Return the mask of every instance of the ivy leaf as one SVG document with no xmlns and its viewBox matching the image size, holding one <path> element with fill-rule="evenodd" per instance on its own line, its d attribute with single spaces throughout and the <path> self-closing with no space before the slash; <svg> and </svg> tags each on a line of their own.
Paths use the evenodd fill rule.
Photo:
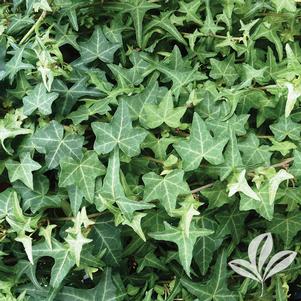
<svg viewBox="0 0 301 301">
<path fill-rule="evenodd" d="M 174 39 L 185 45 L 186 45 L 186 41 L 185 40 L 177 29 L 175 25 L 171 22 L 171 12 L 162 12 L 159 17 L 154 17 L 152 21 L 148 23 L 148 24 L 145 30 L 147 32 L 154 28 L 158 27 L 164 30 L 170 34 Z"/>
<path fill-rule="evenodd" d="M 53 84 L 52 89 L 55 93 L 59 93 L 61 99 L 63 99 L 63 103 L 58 101 L 56 105 L 56 110 L 63 115 L 67 115 L 73 107 L 78 100 L 84 96 L 89 97 L 98 97 L 104 94 L 96 89 L 90 88 L 87 87 L 87 77 L 83 76 L 83 77 L 77 79 L 75 83 L 69 88 L 63 81 L 59 80 L 55 80 Z"/>
<path fill-rule="evenodd" d="M 51 111 L 51 106 L 54 100 L 58 98 L 59 94 L 54 92 L 48 93 L 44 85 L 42 83 L 35 86 L 34 89 L 29 91 L 27 97 L 26 95 L 23 99 L 24 107 L 24 114 L 26 115 L 30 115 L 37 109 L 41 114 L 46 115 L 47 115 L 51 114 L 52 110 Z"/>
<path fill-rule="evenodd" d="M 80 208 L 83 200 L 84 195 L 83 193 L 78 186 L 74 185 L 71 185 L 67 187 L 68 195 L 73 215 L 76 216 L 76 215 Z"/>
<path fill-rule="evenodd" d="M 211 78 L 216 79 L 223 79 L 227 86 L 229 86 L 233 85 L 236 80 L 239 76 L 234 66 L 235 55 L 231 55 L 226 58 L 226 59 L 222 61 L 211 58 L 210 61 L 211 66 L 212 66 L 211 70 L 209 74 Z"/>
<path fill-rule="evenodd" d="M 159 63 L 155 61 L 144 58 L 155 66 L 153 67 L 162 73 L 166 76 L 166 81 L 172 81 L 172 87 L 171 89 L 176 98 L 180 95 L 182 88 L 194 81 L 206 79 L 208 77 L 198 71 L 198 67 L 197 63 L 192 69 L 183 58 L 179 49 L 177 46 L 175 46 L 168 60 Z"/>
<path fill-rule="evenodd" d="M 190 264 L 191 266 L 193 248 L 197 238 L 203 236 L 209 235 L 213 233 L 211 230 L 198 228 L 194 223 L 192 223 L 189 232 L 189 237 L 186 236 L 183 229 L 176 228 L 172 226 L 166 222 L 164 222 L 165 230 L 160 232 L 150 233 L 148 235 L 153 238 L 157 240 L 169 241 L 173 242 L 178 245 L 179 255 L 180 261 L 185 271 L 188 276 L 190 275 Z"/>
<path fill-rule="evenodd" d="M 62 159 L 60 162 L 61 169 L 59 177 L 59 187 L 67 187 L 70 185 L 76 185 L 84 195 L 86 199 L 90 202 L 92 202 L 94 198 L 95 184 L 95 180 L 97 177 L 105 174 L 105 168 L 98 158 L 97 154 L 93 151 L 87 151 L 80 160 L 75 160 L 70 157 Z"/>
<path fill-rule="evenodd" d="M 295 87 L 292 83 L 285 83 L 285 87 L 286 86 L 288 90 L 288 94 L 287 99 L 285 110 L 285 117 L 287 118 L 290 114 L 293 109 L 298 98 L 299 97 L 301 96 L 301 87 L 299 86 Z"/>
<path fill-rule="evenodd" d="M 199 8 L 201 4 L 198 0 L 195 0 L 188 3 L 181 1 L 179 3 L 180 7 L 178 11 L 181 13 L 185 14 L 185 21 L 188 22 L 193 22 L 197 24 L 202 25 L 202 22 L 200 17 L 199 14 L 198 16 Z"/>
<path fill-rule="evenodd" d="M 205 283 L 199 284 L 201 283 L 196 283 L 191 281 L 186 278 L 182 278 L 181 281 L 182 285 L 190 292 L 200 300 L 209 301 L 213 300 L 214 301 L 236 301 L 238 296 L 227 288 L 227 284 L 226 280 L 227 278 L 226 265 L 227 255 L 224 249 L 219 256 L 215 265 L 213 273 L 210 279 Z"/>
<path fill-rule="evenodd" d="M 143 92 L 135 95 L 127 96 L 122 96 L 121 99 L 122 99 L 127 103 L 131 117 L 132 120 L 136 120 L 138 119 L 142 121 L 140 122 L 145 122 L 144 118 L 145 116 L 143 115 L 144 107 L 148 104 L 156 104 L 158 101 L 159 95 L 164 94 L 161 92 L 165 91 L 165 89 L 160 87 L 160 89 L 157 81 L 154 81 L 149 83 L 143 91 Z"/>
<path fill-rule="evenodd" d="M 232 117 L 224 121 L 218 120 L 214 118 L 209 118 L 206 120 L 206 124 L 208 129 L 213 131 L 214 135 L 219 136 L 229 136 L 232 130 L 237 136 L 241 136 L 246 134 L 245 124 L 247 123 L 249 116 L 250 115 L 244 114 L 238 115 L 238 117 L 235 113 Z"/>
<path fill-rule="evenodd" d="M 186 107 L 180 107 L 174 108 L 174 105 L 172 95 L 169 90 L 161 101 L 158 106 L 149 104 L 145 105 L 144 108 L 142 120 L 145 120 L 145 125 L 149 128 L 155 128 L 159 126 L 164 123 L 173 128 L 180 126 L 180 120 L 186 111 Z"/>
<path fill-rule="evenodd" d="M 283 116 L 279 118 L 278 122 L 271 125 L 270 128 L 272 131 L 275 137 L 278 141 L 283 141 L 287 136 L 293 140 L 298 140 L 300 139 L 301 125 L 292 121 L 290 117 L 285 118 L 285 116 Z"/>
<path fill-rule="evenodd" d="M 33 179 L 33 186 L 34 190 L 27 188 L 23 183 L 19 182 L 14 183 L 14 187 L 21 196 L 23 200 L 22 207 L 25 211 L 30 208 L 33 214 L 42 209 L 51 208 L 59 208 L 61 205 L 61 200 L 58 195 L 54 195 L 48 194 L 49 188 L 49 182 L 48 178 L 43 175 L 39 175 Z"/>
<path fill-rule="evenodd" d="M 230 138 L 230 139 L 226 147 L 224 154 L 225 162 L 220 165 L 212 168 L 214 169 L 218 169 L 220 178 L 221 182 L 222 181 L 228 177 L 231 173 L 235 173 L 237 171 L 241 170 L 243 166 L 242 159 L 238 148 L 237 141 L 236 137 L 233 131 L 231 129 Z"/>
<path fill-rule="evenodd" d="M 214 234 L 206 236 L 202 236 L 197 239 L 193 252 L 193 258 L 197 264 L 200 270 L 202 275 L 205 275 L 207 272 L 210 264 L 213 258 L 214 251 L 221 245 L 222 239 L 215 238 Z M 217 223 L 209 216 L 204 215 L 198 220 L 198 224 L 201 228 L 205 228 L 209 230 L 215 231 L 217 227 Z"/>
<path fill-rule="evenodd" d="M 229 197 L 233 196 L 235 193 L 240 192 L 249 197 L 255 200 L 260 201 L 260 200 L 259 196 L 255 193 L 249 185 L 245 177 L 246 173 L 246 170 L 242 170 L 238 176 L 237 181 L 238 182 L 228 184 L 229 192 Z"/>
<path fill-rule="evenodd" d="M 166 153 L 168 148 L 170 144 L 175 143 L 176 143 L 178 139 L 177 138 L 173 136 L 167 137 L 163 137 L 159 139 L 156 138 L 153 134 L 149 134 L 144 141 L 141 146 L 143 147 L 141 148 L 150 148 L 154 153 L 156 158 L 162 160 L 164 160 L 166 157 Z"/>
<path fill-rule="evenodd" d="M 297 234 L 301 229 L 301 213 L 297 210 L 294 211 L 289 213 L 285 215 L 284 214 L 276 213 L 273 218 L 273 219 L 268 226 L 269 231 L 278 235 L 280 239 L 284 242 L 284 243 L 287 248 L 291 244 L 292 240 Z"/>
<path fill-rule="evenodd" d="M 89 63 L 97 59 L 98 59 L 104 62 L 109 63 L 113 62 L 114 53 L 122 46 L 118 43 L 113 43 L 108 40 L 105 36 L 100 26 L 97 26 L 89 40 L 86 42 L 80 43 L 80 51 L 81 57 L 84 63 Z"/>
<path fill-rule="evenodd" d="M 11 83 L 14 79 L 17 73 L 22 70 L 34 69 L 34 67 L 32 64 L 23 62 L 23 59 L 25 47 L 24 46 L 19 48 L 15 48 L 12 52 L 13 56 L 12 57 L 5 65 L 5 71 L 3 75 L 0 74 L 0 80 L 5 77 L 8 76 Z"/>
<path fill-rule="evenodd" d="M 84 138 L 78 135 L 74 134 L 66 134 L 64 137 L 64 127 L 55 120 L 49 123 L 46 127 L 38 129 L 34 134 L 31 139 L 34 146 L 38 151 L 45 154 L 46 163 L 49 169 L 57 168 L 61 159 L 68 157 L 79 160 L 82 155 L 82 146 L 84 142 Z"/>
<path fill-rule="evenodd" d="M 258 164 L 263 164 L 267 167 L 270 163 L 270 159 L 272 154 L 269 149 L 269 146 L 265 145 L 260 145 L 260 141 L 259 140 L 254 133 L 250 133 L 246 138 L 246 139 L 238 143 L 238 146 L 239 150 L 243 153 L 243 157 L 242 158 L 245 165 L 250 167 L 255 166 Z"/>
<path fill-rule="evenodd" d="M 230 208 L 225 208 L 225 210 L 221 211 L 220 211 L 216 214 L 216 218 L 219 224 L 218 229 L 217 227 L 216 234 L 217 238 L 222 238 L 226 236 L 227 235 L 231 235 L 231 237 L 235 243 L 238 243 L 243 233 L 242 232 L 244 228 L 244 221 L 247 215 L 248 214 L 239 210 L 241 209 L 237 207 L 239 206 L 234 205 Z"/>
<path fill-rule="evenodd" d="M 279 186 L 282 182 L 286 180 L 292 179 L 295 177 L 289 173 L 284 169 L 280 169 L 275 175 L 269 179 L 269 198 L 270 204 L 273 204 L 275 200 L 277 191 Z"/>
<path fill-rule="evenodd" d="M 105 252 L 103 259 L 106 264 L 113 267 L 117 267 L 120 265 L 122 252 L 122 246 L 120 238 L 121 233 L 119 228 L 115 226 L 112 219 L 108 216 L 104 216 L 97 219 L 97 220 L 92 230 L 89 235 L 93 240 L 94 245 L 93 249 L 96 254 L 104 250 Z"/>
<path fill-rule="evenodd" d="M 250 36 L 253 40 L 257 40 L 261 38 L 265 38 L 275 45 L 278 55 L 280 61 L 282 60 L 283 56 L 283 47 L 280 39 L 277 33 L 277 26 L 270 26 L 273 24 L 266 22 L 262 22 L 256 29 L 254 33 Z"/>
<path fill-rule="evenodd" d="M 32 172 L 37 170 L 41 168 L 40 164 L 31 159 L 30 153 L 22 153 L 20 156 L 20 162 L 11 160 L 11 159 L 7 160 L 5 164 L 6 168 L 8 171 L 10 181 L 13 182 L 20 180 L 28 187 L 32 190 L 33 190 L 33 177 Z"/>
<path fill-rule="evenodd" d="M 297 179 L 300 179 L 301 175 L 301 152 L 297 150 L 294 150 L 293 154 L 294 160 L 292 165 L 289 169 L 289 172 L 293 174 Z"/>
<path fill-rule="evenodd" d="M 176 208 L 177 197 L 180 195 L 190 194 L 190 190 L 186 182 L 183 181 L 184 172 L 180 170 L 174 170 L 166 175 L 164 178 L 152 172 L 145 174 L 142 178 L 145 185 L 144 196 L 144 200 L 147 202 L 158 199 L 169 214 Z"/>
<path fill-rule="evenodd" d="M 272 0 L 272 1 L 276 7 L 277 12 L 279 12 L 283 10 L 286 10 L 290 12 L 295 12 L 296 10 L 296 2 L 292 0 Z"/>
<path fill-rule="evenodd" d="M 266 184 L 262 185 L 258 191 L 258 189 L 254 189 L 255 193 L 259 197 L 260 201 L 254 199 L 247 196 L 243 194 L 241 194 L 240 206 L 240 210 L 244 211 L 253 209 L 260 215 L 266 219 L 270 221 L 272 220 L 274 211 L 274 202 L 270 202 L 269 195 L 270 197 L 269 186 L 266 182 Z"/>
<path fill-rule="evenodd" d="M 111 268 L 106 268 L 101 277 L 99 282 L 97 286 L 91 289 L 79 289 L 71 287 L 64 287 L 62 291 L 58 294 L 58 298 L 60 298 L 65 301 L 92 301 L 90 300 L 97 301 L 110 301 L 121 300 L 124 293 L 122 294 L 117 293 L 117 290 L 112 280 Z"/>
<path fill-rule="evenodd" d="M 93 122 L 91 125 L 94 132 L 96 136 L 96 140 L 94 144 L 94 148 L 97 153 L 102 154 L 106 154 L 111 152 L 117 145 L 127 156 L 132 157 L 138 155 L 140 152 L 140 145 L 147 135 L 146 131 L 140 128 L 133 128 L 132 125 L 128 108 L 125 102 L 121 101 L 115 114 L 110 124 L 106 123 L 98 122 Z"/>
<path fill-rule="evenodd" d="M 119 150 L 116 146 L 109 159 L 109 163 L 107 168 L 107 172 L 103 182 L 103 185 L 99 197 L 102 197 L 106 199 L 106 201 L 111 201 L 112 204 L 116 202 L 121 211 L 128 220 L 132 220 L 134 211 L 153 208 L 155 206 L 153 204 L 149 204 L 145 202 L 132 200 L 126 197 L 122 186 L 120 180 L 120 169 Z"/>
<path fill-rule="evenodd" d="M 215 208 L 219 208 L 225 204 L 233 202 L 233 199 L 228 196 L 225 185 L 221 182 L 216 181 L 214 184 L 211 188 L 208 188 L 200 191 L 200 194 L 206 197 L 209 201 L 209 209 Z"/>
<path fill-rule="evenodd" d="M 4 117 L 4 118 L 0 120 L 0 139 L 1 145 L 5 152 L 9 154 L 11 154 L 9 150 L 7 148 L 4 143 L 5 140 L 9 138 L 13 138 L 20 135 L 25 135 L 33 132 L 31 131 L 33 130 L 24 128 L 21 127 L 23 118 L 20 116 L 23 115 L 16 112 L 14 113 L 7 113 Z"/>
<path fill-rule="evenodd" d="M 191 133 L 188 141 L 183 140 L 178 143 L 174 145 L 174 147 L 181 157 L 183 161 L 183 168 L 188 171 L 188 170 L 192 170 L 197 168 L 203 159 L 205 159 L 210 163 L 214 165 L 221 164 L 224 160 L 222 153 L 225 146 L 228 140 L 228 137 L 219 137 L 216 141 L 210 134 L 206 127 L 205 123 L 197 113 L 194 113 L 192 124 Z"/>
<path fill-rule="evenodd" d="M 122 14 L 127 13 L 129 13 L 133 21 L 135 30 L 137 43 L 140 48 L 142 47 L 143 29 L 143 20 L 145 15 L 149 10 L 154 9 L 160 7 L 160 5 L 146 1 L 147 0 L 133 0 L 135 1 L 121 2 L 123 3 L 115 2 L 111 3 L 108 5 L 112 5 L 114 9 L 116 9 L 122 13 Z"/>
<path fill-rule="evenodd" d="M 50 285 L 55 288 L 58 288 L 61 284 L 65 277 L 69 272 L 71 268 L 75 265 L 75 258 L 71 254 L 69 249 L 64 245 L 58 241 L 53 238 L 51 243 L 52 247 L 51 249 L 46 241 L 35 244 L 32 249 L 32 253 L 34 262 L 38 262 L 39 258 L 46 256 L 49 256 L 53 258 L 55 262 L 52 268 L 51 273 Z"/>
</svg>

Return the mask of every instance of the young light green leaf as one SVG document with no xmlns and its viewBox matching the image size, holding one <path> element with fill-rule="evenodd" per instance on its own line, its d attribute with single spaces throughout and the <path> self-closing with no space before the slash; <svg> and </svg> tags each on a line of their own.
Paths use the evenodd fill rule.
<svg viewBox="0 0 301 301">
<path fill-rule="evenodd" d="M 292 179 L 295 177 L 289 173 L 284 169 L 280 169 L 272 178 L 269 179 L 269 199 L 271 204 L 273 204 L 275 200 L 276 194 L 277 191 L 279 186 L 281 183 L 282 182 L 286 180 Z"/>
<path fill-rule="evenodd" d="M 247 196 L 255 200 L 260 201 L 260 200 L 259 196 L 255 193 L 249 185 L 245 177 L 246 173 L 246 170 L 242 170 L 238 176 L 237 181 L 238 182 L 228 184 L 229 193 L 228 196 L 230 197 L 234 195 L 235 193 L 240 192 L 241 192 Z"/>
</svg>

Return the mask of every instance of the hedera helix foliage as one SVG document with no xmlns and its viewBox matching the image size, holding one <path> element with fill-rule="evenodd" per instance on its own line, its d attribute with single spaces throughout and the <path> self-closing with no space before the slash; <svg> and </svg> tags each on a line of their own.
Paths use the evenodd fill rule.
<svg viewBox="0 0 301 301">
<path fill-rule="evenodd" d="M 299 99 L 301 94 L 300 1 L 284 0 L 134 0 L 112 1 L 87 0 L 15 0 L 1 2 L 0 9 L 0 177 L 0 300 L 107 300 L 169 300 L 201 301 L 270 300 L 283 301 L 294 295 L 300 276 L 300 255 L 290 267 L 267 282 L 262 297 L 260 284 L 233 273 L 227 265 L 230 260 L 247 258 L 247 246 L 254 236 L 271 231 L 274 239 L 274 252 L 289 250 L 300 252 L 301 213 L 300 208 L 301 152 L 300 145 L 301 119 Z"/>
</svg>

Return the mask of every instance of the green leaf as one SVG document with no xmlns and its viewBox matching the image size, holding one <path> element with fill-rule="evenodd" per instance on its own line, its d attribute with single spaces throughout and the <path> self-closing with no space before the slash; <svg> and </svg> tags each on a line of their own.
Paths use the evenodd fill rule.
<svg viewBox="0 0 301 301">
<path fill-rule="evenodd" d="M 265 184 L 260 187 L 260 189 L 254 189 L 255 192 L 258 196 L 260 200 L 259 201 L 249 197 L 243 194 L 241 194 L 240 205 L 240 210 L 243 211 L 254 209 L 257 213 L 266 219 L 270 221 L 272 220 L 274 212 L 274 202 L 270 202 L 269 195 L 269 184 Z"/>
<path fill-rule="evenodd" d="M 111 268 L 106 268 L 101 277 L 99 282 L 97 286 L 91 289 L 78 289 L 71 287 L 64 287 L 62 291 L 58 294 L 58 298 L 60 298 L 65 301 L 110 301 L 121 300 L 123 293 L 118 293 L 116 287 L 112 280 Z"/>
<path fill-rule="evenodd" d="M 56 121 L 51 121 L 46 127 L 38 129 L 34 134 L 31 139 L 34 146 L 39 152 L 47 154 L 45 157 L 48 168 L 52 169 L 58 166 L 61 159 L 68 157 L 79 160 L 81 158 L 82 154 L 83 137 L 75 134 L 66 134 L 64 137 L 64 127 Z"/>
<path fill-rule="evenodd" d="M 220 138 L 215 140 L 210 134 L 206 127 L 205 123 L 197 113 L 194 113 L 192 125 L 191 132 L 189 139 L 180 141 L 178 144 L 174 145 L 174 147 L 181 157 L 183 161 L 183 168 L 186 170 L 192 170 L 197 168 L 204 158 L 210 163 L 214 165 L 221 164 L 224 160 L 222 153 L 224 147 L 228 141 L 228 137 L 218 137 Z"/>
<path fill-rule="evenodd" d="M 297 150 L 294 150 L 293 154 L 294 160 L 292 165 L 289 169 L 289 172 L 294 175 L 295 178 L 300 179 L 301 175 L 301 152 Z"/>
<path fill-rule="evenodd" d="M 28 95 L 23 98 L 24 108 L 24 114 L 27 115 L 31 115 L 37 108 L 40 113 L 44 115 L 48 115 L 51 114 L 52 110 L 51 111 L 51 106 L 54 100 L 58 98 L 59 94 L 54 92 L 48 93 L 43 83 L 40 84 L 36 85 L 33 90 L 31 90 L 27 93 Z"/>
<path fill-rule="evenodd" d="M 30 208 L 33 214 L 42 209 L 51 208 L 59 208 L 61 205 L 61 198 L 57 195 L 52 195 L 48 193 L 49 189 L 49 181 L 47 177 L 43 175 L 39 175 L 34 178 L 33 185 L 33 190 L 29 188 L 22 183 L 18 181 L 19 182 L 14 183 L 14 187 L 21 196 L 23 201 L 22 203 L 22 207 L 25 211 Z"/>
<path fill-rule="evenodd" d="M 160 14 L 160 18 L 155 16 L 151 22 L 149 22 L 145 30 L 147 32 L 154 28 L 160 28 L 164 30 L 170 34 L 174 39 L 185 45 L 186 45 L 186 41 L 185 40 L 172 22 L 170 16 L 171 16 L 171 12 L 164 12 Z"/>
<path fill-rule="evenodd" d="M 149 104 L 145 105 L 144 108 L 142 120 L 145 120 L 145 125 L 149 128 L 155 128 L 159 126 L 164 123 L 170 127 L 173 128 L 179 127 L 181 123 L 180 120 L 186 111 L 186 107 L 176 107 L 175 109 L 171 92 L 169 91 L 164 97 L 161 101 L 158 106 Z"/>
<path fill-rule="evenodd" d="M 296 10 L 296 2 L 293 0 L 272 0 L 272 1 L 276 7 L 277 12 L 279 12 L 283 10 L 286 10 L 290 12 L 295 12 Z"/>
<path fill-rule="evenodd" d="M 274 215 L 273 219 L 270 224 L 269 222 L 268 228 L 271 232 L 278 235 L 280 239 L 284 242 L 286 248 L 289 247 L 293 239 L 301 229 L 301 224 L 300 220 L 301 214 L 299 211 L 294 211 L 287 214 L 283 214 L 277 213 Z"/>
<path fill-rule="evenodd" d="M 227 254 L 224 249 L 219 256 L 215 265 L 213 273 L 210 279 L 205 283 L 197 283 L 187 279 L 188 278 L 182 278 L 181 281 L 182 285 L 190 292 L 200 300 L 205 301 L 237 301 L 237 295 L 233 292 L 230 291 L 227 287 L 227 280 L 226 282 L 227 277 L 226 266 Z"/>
<path fill-rule="evenodd" d="M 193 258 L 197 264 L 199 268 L 202 275 L 206 274 L 213 258 L 214 252 L 218 248 L 219 248 L 222 242 L 222 239 L 217 239 L 213 234 L 206 236 L 202 236 L 197 239 L 193 252 Z M 201 228 L 205 228 L 210 230 L 215 231 L 217 227 L 217 223 L 209 216 L 204 215 L 198 220 L 198 224 Z"/>
<path fill-rule="evenodd" d="M 9 154 L 10 154 L 10 152 L 7 148 L 4 143 L 5 140 L 9 138 L 13 138 L 20 135 L 25 135 L 33 132 L 32 131 L 31 129 L 23 128 L 21 127 L 23 118 L 22 117 L 23 114 L 21 114 L 17 111 L 14 112 L 16 113 L 7 113 L 4 117 L 4 118 L 0 120 L 0 139 L 1 145 L 5 152 Z"/>
<path fill-rule="evenodd" d="M 145 138 L 147 133 L 143 129 L 139 128 L 133 128 L 130 117 L 128 108 L 125 102 L 123 100 L 118 107 L 110 124 L 101 122 L 92 122 L 92 129 L 96 136 L 96 140 L 94 144 L 94 148 L 97 153 L 101 154 L 105 154 L 110 153 L 117 145 L 127 156 L 132 157 L 138 155 L 140 152 L 140 145 Z"/>
<path fill-rule="evenodd" d="M 98 158 L 97 154 L 93 151 L 87 151 L 80 160 L 75 160 L 70 157 L 64 159 L 60 161 L 61 171 L 59 177 L 59 187 L 67 187 L 70 185 L 76 185 L 84 195 L 86 199 L 90 202 L 92 202 L 94 198 L 95 186 L 95 180 L 97 177 L 105 174 L 105 168 Z"/>
<path fill-rule="evenodd" d="M 51 273 L 50 285 L 55 288 L 59 288 L 63 280 L 70 270 L 75 264 L 75 258 L 71 254 L 69 249 L 64 245 L 58 241 L 53 238 L 51 243 L 52 247 L 51 249 L 46 241 L 35 244 L 32 249 L 32 254 L 35 263 L 40 258 L 45 256 L 49 256 L 53 258 L 55 262 L 52 268 Z"/>
<path fill-rule="evenodd" d="M 222 61 L 214 59 L 210 59 L 210 63 L 212 67 L 210 72 L 209 74 L 211 78 L 216 79 L 223 79 L 227 86 L 230 86 L 234 84 L 239 75 L 236 71 L 234 64 L 234 59 L 235 59 L 234 55 L 231 55 L 224 60 Z"/>
<path fill-rule="evenodd" d="M 77 78 L 70 88 L 63 81 L 59 80 L 55 80 L 52 87 L 52 91 L 59 93 L 60 97 L 64 101 L 57 102 L 55 103 L 57 112 L 62 113 L 60 114 L 64 115 L 68 114 L 78 100 L 79 99 L 85 96 L 88 97 L 98 97 L 102 95 L 102 93 L 96 89 L 90 88 L 87 87 L 87 76 L 82 76 L 84 77 Z"/>
<path fill-rule="evenodd" d="M 270 128 L 273 133 L 278 141 L 283 141 L 287 136 L 291 139 L 294 140 L 298 140 L 300 139 L 301 125 L 292 121 L 290 117 L 285 118 L 284 116 L 283 116 L 279 118 L 278 122 L 271 125 Z"/>
<path fill-rule="evenodd" d="M 233 199 L 229 197 L 227 192 L 226 191 L 226 186 L 221 182 L 216 181 L 214 184 L 211 188 L 208 188 L 200 191 L 201 195 L 205 196 L 208 199 L 209 203 L 208 209 L 217 208 L 218 208 L 224 205 L 225 204 L 234 202 L 233 201 Z"/>
<path fill-rule="evenodd" d="M 168 137 L 163 137 L 159 139 L 156 138 L 153 134 L 149 134 L 144 141 L 141 146 L 143 147 L 141 148 L 147 148 L 151 149 L 154 153 L 156 158 L 162 160 L 164 160 L 166 157 L 166 153 L 168 148 L 170 144 L 175 143 L 176 143 L 178 139 L 177 138 L 172 136 Z"/>
<path fill-rule="evenodd" d="M 238 243 L 243 233 L 242 234 L 244 227 L 244 221 L 247 215 L 247 213 L 240 211 L 240 210 L 237 205 L 232 205 L 231 209 L 229 207 L 222 211 L 220 211 L 216 214 L 216 218 L 219 224 L 218 229 L 217 227 L 216 233 L 218 238 L 222 238 L 226 236 L 227 235 L 231 235 L 231 237 L 235 243 Z"/>
<path fill-rule="evenodd" d="M 259 140 L 254 133 L 250 133 L 246 138 L 246 139 L 238 143 L 238 147 L 239 149 L 243 154 L 242 158 L 243 162 L 246 166 L 254 167 L 258 164 L 263 164 L 268 167 L 270 160 L 272 154 L 269 149 L 269 146 L 265 145 L 260 145 L 260 141 Z"/>
<path fill-rule="evenodd" d="M 206 124 L 208 129 L 213 131 L 214 135 L 219 136 L 230 136 L 231 131 L 233 131 L 237 136 L 241 136 L 246 134 L 245 124 L 247 123 L 249 116 L 244 114 L 238 115 L 238 117 L 235 113 L 232 117 L 227 120 L 224 121 L 220 120 L 216 120 L 216 118 L 209 118 L 206 120 Z"/>
<path fill-rule="evenodd" d="M 89 237 L 93 239 L 93 243 L 94 245 L 93 249 L 96 254 L 100 252 L 105 250 L 105 253 L 103 259 L 106 264 L 113 267 L 117 267 L 120 265 L 122 252 L 122 246 L 120 238 L 121 233 L 119 228 L 115 226 L 112 219 L 108 216 L 104 216 L 97 219 L 97 220 L 89 236 Z"/>
<path fill-rule="evenodd" d="M 183 229 L 176 228 L 172 226 L 166 222 L 164 222 L 165 230 L 160 232 L 150 233 L 149 232 L 149 236 L 157 240 L 169 241 L 174 242 L 178 246 L 180 261 L 187 275 L 190 275 L 190 264 L 191 266 L 193 248 L 197 238 L 203 236 L 209 235 L 213 233 L 213 231 L 206 229 L 198 228 L 193 222 L 189 231 L 189 236 L 187 237 Z"/>
<path fill-rule="evenodd" d="M 200 17 L 198 13 L 199 13 L 199 8 L 201 4 L 198 0 L 195 0 L 188 3 L 181 1 L 179 3 L 180 7 L 178 11 L 181 13 L 185 14 L 185 22 L 193 22 L 197 24 L 202 25 L 202 22 Z"/>
<path fill-rule="evenodd" d="M 106 202 L 111 202 L 111 205 L 116 202 L 121 211 L 128 220 L 131 220 L 135 211 L 146 209 L 150 209 L 154 206 L 145 202 L 132 200 L 126 197 L 124 190 L 121 184 L 120 177 L 119 172 L 120 174 L 120 168 L 119 151 L 117 147 L 116 147 L 110 156 L 106 175 L 104 179 L 102 188 L 99 193 L 98 198 L 102 199 L 102 198 L 106 199 Z"/>
<path fill-rule="evenodd" d="M 254 33 L 251 36 L 252 39 L 257 40 L 261 38 L 265 38 L 275 45 L 278 55 L 280 61 L 282 60 L 283 56 L 283 46 L 279 37 L 277 33 L 278 29 L 277 26 L 272 26 L 272 24 L 267 22 L 262 22 L 256 29 Z M 281 1 L 283 0 L 278 0 Z"/>
<path fill-rule="evenodd" d="M 17 48 L 13 51 L 13 56 L 5 65 L 5 71 L 3 75 L 0 74 L 0 80 L 5 77 L 8 76 L 10 81 L 12 82 L 19 71 L 23 70 L 34 69 L 34 67 L 32 64 L 23 62 L 24 50 L 24 45 L 23 47 Z"/>
<path fill-rule="evenodd" d="M 20 156 L 20 162 L 11 160 L 11 159 L 7 160 L 5 164 L 6 168 L 8 172 L 10 181 L 14 182 L 18 180 L 22 181 L 26 186 L 33 190 L 33 177 L 32 172 L 37 170 L 41 168 L 40 164 L 31 159 L 30 153 L 22 153 Z"/>
<path fill-rule="evenodd" d="M 80 43 L 80 54 L 82 59 L 84 63 L 89 63 L 97 59 L 107 63 L 113 62 L 114 53 L 122 46 L 118 43 L 113 43 L 108 40 L 103 33 L 101 27 L 97 26 L 94 31 L 92 35 L 88 41 Z"/>
<path fill-rule="evenodd" d="M 165 209 L 169 213 L 173 213 L 172 212 L 176 207 L 177 199 L 179 195 L 189 194 L 190 190 L 186 182 L 183 181 L 184 172 L 180 170 L 174 170 L 166 175 L 164 178 L 152 172 L 145 174 L 142 178 L 145 185 L 144 196 L 144 200 L 147 202 L 154 200 L 160 200 L 161 204 Z"/>
<path fill-rule="evenodd" d="M 233 131 L 231 129 L 230 138 L 230 139 L 225 149 L 224 156 L 225 162 L 220 165 L 212 168 L 214 169 L 218 169 L 220 178 L 221 181 L 225 180 L 231 173 L 234 173 L 242 169 L 243 165 L 241 156 L 238 148 L 237 141 L 236 137 Z"/>
</svg>

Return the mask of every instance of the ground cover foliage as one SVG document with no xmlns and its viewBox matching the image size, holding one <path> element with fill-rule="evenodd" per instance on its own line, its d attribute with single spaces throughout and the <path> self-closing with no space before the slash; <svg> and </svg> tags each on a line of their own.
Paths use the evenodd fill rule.
<svg viewBox="0 0 301 301">
<path fill-rule="evenodd" d="M 301 181 L 301 152 L 300 148 L 301 112 L 298 99 L 301 94 L 300 3 L 294 0 L 203 0 L 159 1 L 135 0 L 113 1 L 73 0 L 15 0 L 2 2 L 0 6 L 0 159 L 0 300 L 138 300 L 232 301 L 237 300 L 289 300 L 297 289 L 300 279 Z M 246 258 L 248 245 L 254 236 L 271 231 L 274 241 L 274 252 L 288 249 L 299 253 L 289 268 L 268 280 L 262 297 L 259 283 L 235 274 L 227 264 L 230 260 Z"/>
</svg>

